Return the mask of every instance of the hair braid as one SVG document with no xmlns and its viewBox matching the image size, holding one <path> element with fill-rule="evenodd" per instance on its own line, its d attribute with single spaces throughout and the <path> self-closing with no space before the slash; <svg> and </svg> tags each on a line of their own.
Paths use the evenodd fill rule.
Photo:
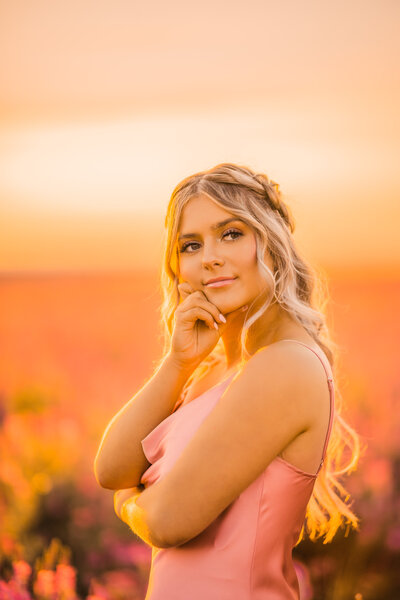
<svg viewBox="0 0 400 600">
<path fill-rule="evenodd" d="M 291 213 L 287 205 L 283 202 L 278 183 L 272 180 L 264 173 L 259 173 L 253 176 L 261 187 L 261 192 L 269 205 L 273 210 L 277 211 L 292 233 L 295 231 L 295 222 Z"/>
</svg>

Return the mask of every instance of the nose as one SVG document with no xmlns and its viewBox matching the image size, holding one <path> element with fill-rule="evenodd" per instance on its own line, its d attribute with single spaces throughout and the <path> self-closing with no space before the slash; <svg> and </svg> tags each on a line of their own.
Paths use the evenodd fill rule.
<svg viewBox="0 0 400 600">
<path fill-rule="evenodd" d="M 203 268 L 212 268 L 219 265 L 223 265 L 223 259 L 219 256 L 217 254 L 214 247 L 210 246 L 206 247 L 206 243 L 203 247 L 202 264 Z"/>
</svg>

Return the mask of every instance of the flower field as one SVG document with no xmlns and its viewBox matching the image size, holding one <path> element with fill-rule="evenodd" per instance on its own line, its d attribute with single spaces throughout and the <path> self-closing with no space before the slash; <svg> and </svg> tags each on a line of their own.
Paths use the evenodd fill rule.
<svg viewBox="0 0 400 600">
<path fill-rule="evenodd" d="M 93 461 L 103 432 L 110 418 L 144 385 L 163 349 L 158 309 L 160 298 L 156 273 L 54 275 L 4 276 L 0 279 L 0 523 L 0 600 L 144 600 L 152 551 L 113 513 L 113 491 L 101 489 L 94 478 Z M 358 430 L 368 447 L 355 472 L 343 483 L 353 496 L 353 508 L 360 518 L 360 532 L 340 532 L 331 544 L 303 541 L 293 552 L 303 600 L 392 600 L 400 597 L 400 450 L 400 381 L 399 358 L 400 320 L 397 314 L 400 297 L 400 280 L 341 277 L 337 273 L 330 281 L 331 301 L 329 319 L 335 341 L 342 347 L 339 381 L 346 406 L 346 419 Z"/>
</svg>

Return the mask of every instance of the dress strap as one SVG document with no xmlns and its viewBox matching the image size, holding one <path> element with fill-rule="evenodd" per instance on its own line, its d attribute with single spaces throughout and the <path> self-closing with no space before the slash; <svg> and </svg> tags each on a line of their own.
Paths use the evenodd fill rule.
<svg viewBox="0 0 400 600">
<path fill-rule="evenodd" d="M 333 380 L 331 367 L 329 362 L 327 358 L 323 352 L 320 353 L 306 344 L 298 340 L 290 339 L 279 340 L 282 341 L 293 341 L 298 343 L 306 347 L 312 351 L 320 360 L 326 373 L 329 391 L 330 391 L 330 415 L 328 428 L 322 453 L 322 459 L 316 474 L 318 474 L 322 466 L 325 459 L 326 451 L 333 423 L 334 414 L 335 410 L 334 405 L 334 384 Z"/>
</svg>

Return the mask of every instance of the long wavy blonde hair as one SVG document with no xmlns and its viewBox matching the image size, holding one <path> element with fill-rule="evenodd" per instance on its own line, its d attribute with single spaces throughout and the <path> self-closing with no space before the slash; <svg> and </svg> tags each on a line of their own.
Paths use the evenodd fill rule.
<svg viewBox="0 0 400 600">
<path fill-rule="evenodd" d="M 179 302 L 179 267 L 177 237 L 183 208 L 194 196 L 205 195 L 226 210 L 244 220 L 255 231 L 259 269 L 272 284 L 271 298 L 252 315 L 250 305 L 243 325 L 241 337 L 242 366 L 250 356 L 245 347 L 249 328 L 266 310 L 272 299 L 280 304 L 312 337 L 328 358 L 334 374 L 335 404 L 335 415 L 325 460 L 316 480 L 307 508 L 305 521 L 296 545 L 307 535 L 312 540 L 324 536 L 324 543 L 330 542 L 339 528 L 346 526 L 346 536 L 350 528 L 359 529 L 359 520 L 348 502 L 350 495 L 339 481 L 339 477 L 356 470 L 361 451 L 360 436 L 342 417 L 343 399 L 338 388 L 335 373 L 340 348 L 330 337 L 325 314 L 328 297 L 327 284 L 323 272 L 313 269 L 300 254 L 295 245 L 293 235 L 295 223 L 289 208 L 283 200 L 277 183 L 271 180 L 263 173 L 255 173 L 249 167 L 224 162 L 208 170 L 196 173 L 182 180 L 173 190 L 169 203 L 165 220 L 164 251 L 160 277 L 163 300 L 161 307 L 161 323 L 164 328 L 164 352 L 156 367 L 160 366 L 170 348 L 174 322 L 174 314 Z M 192 384 L 207 373 L 211 367 L 226 359 L 221 337 L 214 349 L 192 374 L 183 388 L 179 404 Z M 274 272 L 266 265 L 263 258 L 267 248 L 273 260 Z M 344 458 L 346 447 L 348 458 Z"/>
</svg>

